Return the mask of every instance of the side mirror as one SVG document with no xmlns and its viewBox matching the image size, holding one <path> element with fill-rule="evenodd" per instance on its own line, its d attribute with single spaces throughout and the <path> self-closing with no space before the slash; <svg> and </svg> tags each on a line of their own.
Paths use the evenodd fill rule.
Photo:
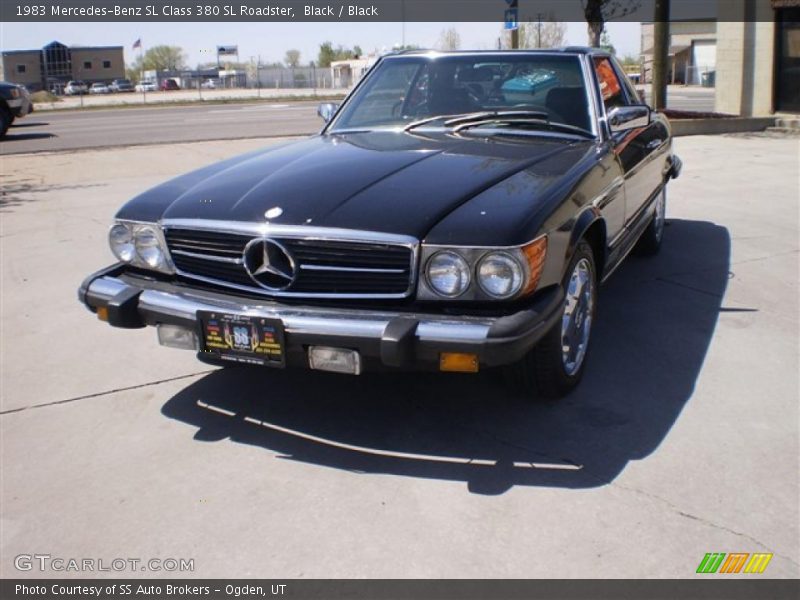
<svg viewBox="0 0 800 600">
<path fill-rule="evenodd" d="M 634 129 L 647 127 L 651 123 L 652 119 L 651 109 L 645 105 L 617 106 L 608 113 L 608 122 L 612 133 L 627 131 Z"/>
<path fill-rule="evenodd" d="M 319 105 L 317 113 L 322 118 L 325 123 L 329 122 L 338 109 L 340 105 L 333 103 L 323 103 Z"/>
</svg>

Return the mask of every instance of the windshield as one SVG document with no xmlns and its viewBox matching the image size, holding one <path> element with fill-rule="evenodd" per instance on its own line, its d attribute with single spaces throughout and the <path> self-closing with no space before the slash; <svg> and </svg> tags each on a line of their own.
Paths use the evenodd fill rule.
<svg viewBox="0 0 800 600">
<path fill-rule="evenodd" d="M 345 106 L 331 128 L 331 132 L 355 129 L 403 128 L 422 120 L 429 127 L 445 127 L 445 120 L 436 120 L 438 116 L 468 115 L 482 112 L 499 113 L 525 111 L 543 120 L 586 130 L 592 130 L 580 59 L 573 55 L 510 55 L 495 55 L 405 56 L 384 60 Z"/>
</svg>

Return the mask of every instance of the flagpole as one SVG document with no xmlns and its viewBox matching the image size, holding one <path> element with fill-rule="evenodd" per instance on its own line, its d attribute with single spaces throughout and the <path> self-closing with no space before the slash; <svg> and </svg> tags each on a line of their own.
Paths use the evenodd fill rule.
<svg viewBox="0 0 800 600">
<path fill-rule="evenodd" d="M 139 40 L 140 58 L 141 70 L 140 80 L 142 84 L 143 104 L 146 104 L 146 88 L 144 84 L 144 73 L 143 44 L 140 37 Z"/>
</svg>

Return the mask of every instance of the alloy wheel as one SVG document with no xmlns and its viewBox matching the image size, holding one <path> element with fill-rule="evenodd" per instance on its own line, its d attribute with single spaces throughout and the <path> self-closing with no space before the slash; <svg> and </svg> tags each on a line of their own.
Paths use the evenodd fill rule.
<svg viewBox="0 0 800 600">
<path fill-rule="evenodd" d="M 572 376 L 579 371 L 585 357 L 591 331 L 594 305 L 594 284 L 592 270 L 589 260 L 582 258 L 576 264 L 568 282 L 561 328 L 562 362 L 567 375 Z"/>
</svg>

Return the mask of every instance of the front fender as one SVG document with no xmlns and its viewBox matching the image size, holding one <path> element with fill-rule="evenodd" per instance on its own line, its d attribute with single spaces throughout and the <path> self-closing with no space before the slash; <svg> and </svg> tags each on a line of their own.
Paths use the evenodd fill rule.
<svg viewBox="0 0 800 600">
<path fill-rule="evenodd" d="M 606 234 L 605 222 L 599 210 L 593 206 L 587 206 L 575 219 L 571 232 L 567 255 L 564 262 L 565 269 L 578 244 L 583 239 L 587 239 L 594 251 L 598 280 L 601 279 L 607 257 Z"/>
</svg>

